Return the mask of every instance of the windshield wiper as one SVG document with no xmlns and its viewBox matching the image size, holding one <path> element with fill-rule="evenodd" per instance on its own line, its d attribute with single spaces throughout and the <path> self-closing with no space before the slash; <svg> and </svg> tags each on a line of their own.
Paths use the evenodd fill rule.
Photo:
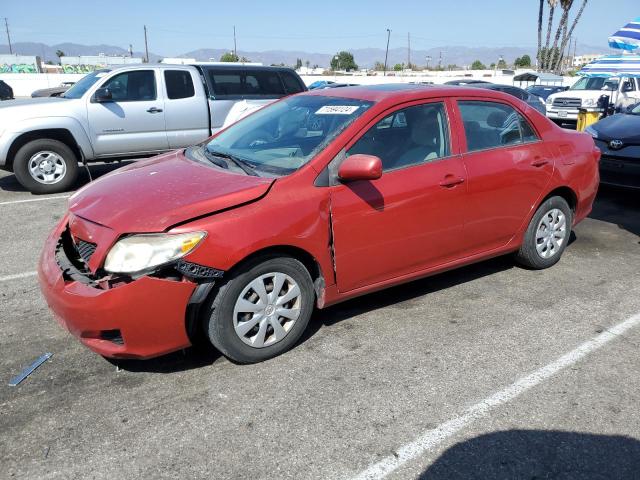
<svg viewBox="0 0 640 480">
<path fill-rule="evenodd" d="M 203 148 L 202 151 L 206 159 L 215 165 L 221 168 L 228 169 L 229 167 L 228 163 L 225 162 L 220 160 L 220 156 L 211 154 L 206 148 Z"/>
<path fill-rule="evenodd" d="M 259 176 L 255 171 L 254 167 L 253 167 L 247 162 L 231 154 L 225 152 L 215 151 L 211 151 L 205 147 L 205 153 L 207 154 L 207 158 L 214 157 L 212 158 L 218 157 L 230 161 L 242 170 L 248 175 L 255 176 Z"/>
</svg>

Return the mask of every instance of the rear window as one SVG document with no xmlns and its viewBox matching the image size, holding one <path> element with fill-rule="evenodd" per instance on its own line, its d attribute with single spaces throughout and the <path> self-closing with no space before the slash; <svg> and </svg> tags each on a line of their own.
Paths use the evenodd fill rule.
<svg viewBox="0 0 640 480">
<path fill-rule="evenodd" d="M 286 94 L 283 83 L 280 78 L 277 71 L 257 70 L 206 69 L 207 78 L 215 97 L 221 99 L 261 98 L 259 97 L 280 98 Z"/>
<path fill-rule="evenodd" d="M 179 99 L 193 97 L 195 94 L 194 86 L 191 75 L 188 71 L 174 70 L 168 70 L 164 72 L 167 93 L 168 99 Z"/>
</svg>

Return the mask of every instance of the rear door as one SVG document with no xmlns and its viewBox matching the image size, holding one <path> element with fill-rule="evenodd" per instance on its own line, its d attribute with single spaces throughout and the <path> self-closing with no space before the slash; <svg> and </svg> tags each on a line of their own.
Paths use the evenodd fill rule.
<svg viewBox="0 0 640 480">
<path fill-rule="evenodd" d="M 169 148 L 183 148 L 205 140 L 209 135 L 209 112 L 202 82 L 196 71 L 189 69 L 176 69 L 164 69 L 162 73 L 165 92 L 165 122 Z"/>
<path fill-rule="evenodd" d="M 466 207 L 466 175 L 463 163 L 457 152 L 457 143 L 451 142 L 455 135 L 451 135 L 445 103 L 440 101 L 407 106 L 379 116 L 359 139 L 347 147 L 346 155 L 361 153 L 379 156 L 383 164 L 383 175 L 379 180 L 352 182 L 331 187 L 331 204 L 337 284 L 340 291 L 345 292 L 404 276 L 458 258 L 462 245 L 463 214 Z"/>
<path fill-rule="evenodd" d="M 98 103 L 92 95 L 87 104 L 87 113 L 94 151 L 97 156 L 110 155 L 118 155 L 130 153 L 163 151 L 169 148 L 165 127 L 164 97 L 159 69 L 138 69 L 117 73 L 105 80 L 99 87 L 110 89 L 114 100 L 108 102 Z"/>
<path fill-rule="evenodd" d="M 554 160 L 531 124 L 522 113 L 511 105 L 493 100 L 461 99 L 457 101 L 458 113 L 457 117 L 464 127 L 466 151 L 463 155 L 468 177 L 468 203 L 465 212 L 464 236 L 466 240 L 466 249 L 469 255 L 485 252 L 505 245 L 511 240 L 540 199 L 553 174 Z"/>
</svg>

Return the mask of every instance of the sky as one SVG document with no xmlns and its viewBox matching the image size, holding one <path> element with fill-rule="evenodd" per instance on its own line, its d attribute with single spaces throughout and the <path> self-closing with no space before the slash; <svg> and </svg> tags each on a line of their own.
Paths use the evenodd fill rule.
<svg viewBox="0 0 640 480">
<path fill-rule="evenodd" d="M 68 0 L 3 0 L 0 4 L 0 18 L 7 16 L 13 42 L 42 42 L 50 45 L 67 42 L 89 45 L 106 44 L 127 48 L 130 43 L 136 51 L 144 51 L 143 24 L 148 26 L 149 51 L 166 56 L 177 55 L 200 48 L 233 48 L 233 24 L 237 32 L 237 48 L 242 51 L 297 50 L 318 53 L 331 53 L 344 49 L 369 48 L 386 48 L 386 28 L 392 29 L 390 47 L 406 47 L 407 33 L 411 32 L 411 45 L 415 50 L 451 45 L 499 47 L 508 46 L 535 46 L 537 42 L 537 0 L 410 0 L 335 0 L 263 1 L 249 0 L 220 2 L 195 0 L 111 0 L 107 2 Z M 607 47 L 607 37 L 633 18 L 640 16 L 640 0 L 590 0 L 574 34 L 580 44 Z M 581 0 L 575 0 L 574 11 L 578 10 Z M 0 34 L 0 43 L 7 42 Z"/>
</svg>

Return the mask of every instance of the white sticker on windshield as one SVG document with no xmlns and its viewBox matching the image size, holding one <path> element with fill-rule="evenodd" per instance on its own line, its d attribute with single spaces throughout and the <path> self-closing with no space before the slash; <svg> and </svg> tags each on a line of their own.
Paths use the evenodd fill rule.
<svg viewBox="0 0 640 480">
<path fill-rule="evenodd" d="M 349 115 L 355 112 L 360 106 L 336 105 L 327 105 L 329 106 L 324 106 L 315 112 L 315 114 L 328 114 Z"/>
</svg>

